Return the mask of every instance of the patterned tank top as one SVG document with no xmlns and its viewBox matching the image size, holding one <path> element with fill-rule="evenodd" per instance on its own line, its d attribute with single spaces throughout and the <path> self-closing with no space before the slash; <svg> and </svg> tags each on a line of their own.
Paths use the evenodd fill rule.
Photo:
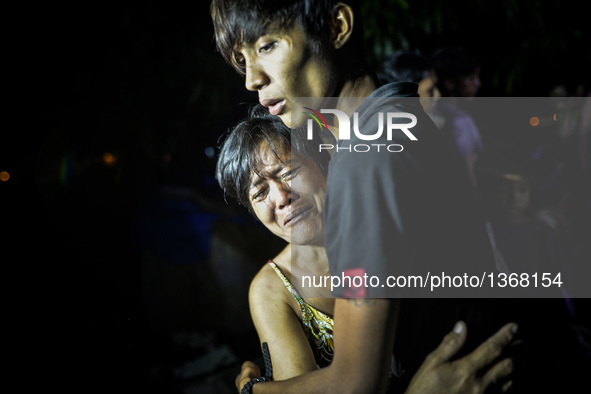
<svg viewBox="0 0 591 394">
<path fill-rule="evenodd" d="M 302 317 L 302 326 L 314 353 L 317 365 L 320 368 L 327 366 L 332 362 L 334 354 L 333 329 L 334 323 L 332 318 L 318 310 L 304 301 L 304 300 L 277 266 L 274 262 L 270 261 L 268 263 L 275 271 L 297 302 L 300 308 Z"/>
</svg>

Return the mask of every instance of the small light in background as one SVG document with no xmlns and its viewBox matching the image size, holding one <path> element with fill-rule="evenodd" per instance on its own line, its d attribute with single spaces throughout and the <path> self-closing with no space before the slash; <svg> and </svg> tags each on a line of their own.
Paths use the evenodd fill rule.
<svg viewBox="0 0 591 394">
<path fill-rule="evenodd" d="M 534 127 L 539 125 L 540 121 L 538 117 L 534 116 L 530 118 L 529 123 L 530 125 Z"/>
<path fill-rule="evenodd" d="M 4 182 L 9 180 L 10 178 L 10 174 L 6 171 L 1 171 L 0 174 L 0 181 L 2 181 Z"/>
<path fill-rule="evenodd" d="M 117 159 L 113 154 L 109 152 L 105 152 L 103 155 L 103 162 L 108 166 L 113 166 L 117 163 Z"/>
<path fill-rule="evenodd" d="M 215 154 L 215 149 L 213 147 L 209 146 L 205 148 L 205 155 L 209 158 L 213 158 Z"/>
<path fill-rule="evenodd" d="M 555 113 L 553 117 L 554 121 L 558 121 L 557 114 Z"/>
</svg>

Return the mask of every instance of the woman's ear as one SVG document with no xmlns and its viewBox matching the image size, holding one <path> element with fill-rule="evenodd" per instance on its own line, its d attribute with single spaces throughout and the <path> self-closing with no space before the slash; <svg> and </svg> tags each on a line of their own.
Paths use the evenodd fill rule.
<svg viewBox="0 0 591 394">
<path fill-rule="evenodd" d="M 332 35 L 331 39 L 335 49 L 341 48 L 351 37 L 353 29 L 354 17 L 354 13 L 352 9 L 348 4 L 340 3 L 335 6 L 333 16 L 331 29 Z"/>
</svg>

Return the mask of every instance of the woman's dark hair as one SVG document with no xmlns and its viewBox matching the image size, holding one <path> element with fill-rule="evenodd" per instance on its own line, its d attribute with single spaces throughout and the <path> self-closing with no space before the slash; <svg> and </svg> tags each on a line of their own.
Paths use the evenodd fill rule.
<svg viewBox="0 0 591 394">
<path fill-rule="evenodd" d="M 249 196 L 252 173 L 259 174 L 262 167 L 261 144 L 267 144 L 269 148 L 280 161 L 291 150 L 292 155 L 303 157 L 309 157 L 314 160 L 324 174 L 327 175 L 330 156 L 327 151 L 319 152 L 320 137 L 315 135 L 314 139 L 307 141 L 304 129 L 294 129 L 293 131 L 284 124 L 279 117 L 270 115 L 264 107 L 258 105 L 252 108 L 248 118 L 240 122 L 228 132 L 221 146 L 216 168 L 216 179 L 223 190 L 225 196 L 230 196 L 246 207 L 252 212 Z"/>
<path fill-rule="evenodd" d="M 278 29 L 291 28 L 296 22 L 300 25 L 306 34 L 313 53 L 323 56 L 323 45 L 330 37 L 329 24 L 335 6 L 343 1 L 331 0 L 213 0 L 210 7 L 210 12 L 214 25 L 215 39 L 217 48 L 227 62 L 233 65 L 236 70 L 243 74 L 244 68 L 236 58 L 236 50 L 238 46 L 253 42 L 261 36 L 269 29 Z M 359 57 L 363 57 L 363 31 L 359 4 L 358 0 L 344 0 L 352 8 L 355 14 L 355 27 L 351 41 L 351 45 L 357 49 Z"/>
</svg>

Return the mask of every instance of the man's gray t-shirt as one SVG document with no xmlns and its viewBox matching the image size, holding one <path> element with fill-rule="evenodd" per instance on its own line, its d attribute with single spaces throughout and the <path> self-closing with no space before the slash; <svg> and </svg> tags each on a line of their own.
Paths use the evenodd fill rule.
<svg viewBox="0 0 591 394">
<path fill-rule="evenodd" d="M 410 297 L 420 295 L 410 288 L 393 288 L 385 285 L 388 276 L 411 275 L 425 275 L 430 271 L 463 272 L 467 270 L 483 272 L 479 265 L 485 264 L 490 250 L 486 249 L 484 224 L 476 216 L 474 196 L 466 179 L 459 159 L 449 147 L 446 136 L 438 129 L 422 109 L 416 90 L 416 85 L 411 83 L 392 83 L 379 88 L 357 109 L 360 130 L 364 129 L 368 135 L 377 130 L 378 113 L 399 112 L 414 114 L 418 120 L 416 126 L 409 130 L 418 139 L 414 141 L 399 129 L 392 132 L 392 140 L 387 140 L 387 133 L 383 132 L 379 140 L 371 141 L 361 140 L 352 131 L 350 140 L 340 140 L 330 164 L 325 203 L 325 243 L 329 259 L 331 275 L 363 275 L 379 277 L 379 286 L 335 288 L 332 294 L 337 297 Z M 371 143 L 374 149 L 364 152 Z M 385 148 L 394 145 L 390 151 Z"/>
</svg>

